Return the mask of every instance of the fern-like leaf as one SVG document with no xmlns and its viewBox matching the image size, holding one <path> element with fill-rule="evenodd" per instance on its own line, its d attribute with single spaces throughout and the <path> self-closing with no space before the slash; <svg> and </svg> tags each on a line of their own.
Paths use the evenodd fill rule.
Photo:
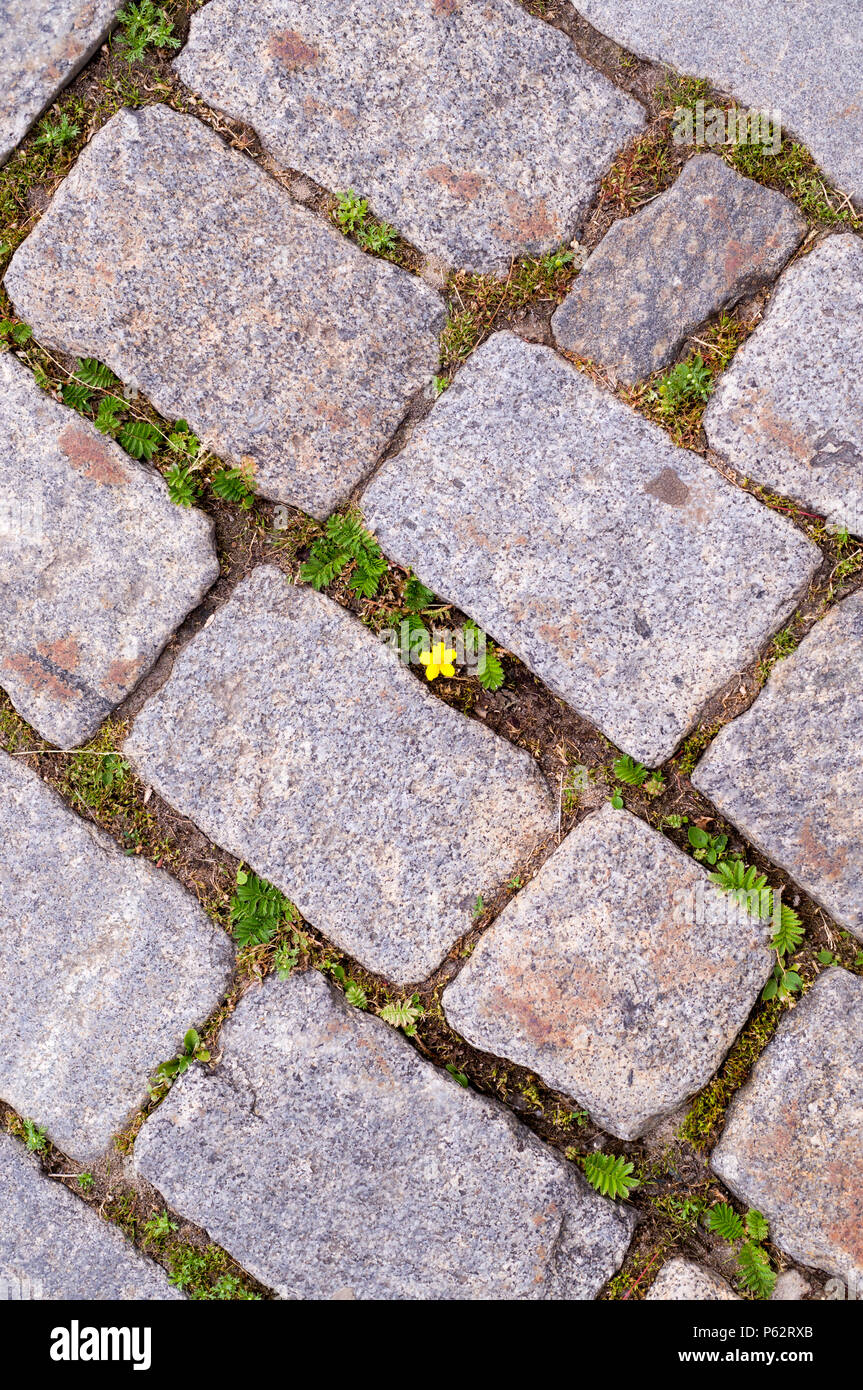
<svg viewBox="0 0 863 1390">
<path fill-rule="evenodd" d="M 794 909 L 785 904 L 780 904 L 779 920 L 771 941 L 772 948 L 781 954 L 793 954 L 801 944 L 804 936 L 804 929 L 801 919 Z"/>
<path fill-rule="evenodd" d="M 708 1214 L 707 1221 L 708 1229 L 727 1241 L 732 1242 L 743 1238 L 745 1234 L 745 1229 L 741 1218 L 728 1203 L 720 1203 L 713 1207 Z"/>
<path fill-rule="evenodd" d="M 230 904 L 230 917 L 235 938 L 240 946 L 265 943 L 271 939 L 283 919 L 287 915 L 288 903 L 279 890 L 253 873 L 240 869 L 237 874 L 236 889 Z"/>
<path fill-rule="evenodd" d="M 120 422 L 117 417 L 125 408 L 125 401 L 109 394 L 100 399 L 98 408 L 94 423 L 97 429 L 108 436 L 115 436 L 120 428 Z"/>
<path fill-rule="evenodd" d="M 745 1219 L 746 1231 L 752 1241 L 761 1242 L 767 1239 L 769 1232 L 768 1223 L 762 1213 L 751 1208 L 747 1213 Z"/>
<path fill-rule="evenodd" d="M 745 1288 L 764 1299 L 770 1298 L 776 1285 L 776 1274 L 771 1267 L 767 1253 L 756 1243 L 748 1241 L 741 1248 L 738 1254 L 738 1263 L 741 1281 Z"/>
<path fill-rule="evenodd" d="M 617 779 L 633 787 L 640 787 L 649 775 L 647 769 L 640 763 L 635 761 L 628 755 L 624 755 L 615 762 L 612 768 Z"/>
<path fill-rule="evenodd" d="M 623 1157 L 599 1152 L 595 1152 L 585 1156 L 583 1164 L 585 1176 L 592 1187 L 603 1195 L 613 1198 L 627 1198 L 631 1190 L 639 1185 L 638 1180 L 633 1177 L 634 1165 Z"/>
<path fill-rule="evenodd" d="M 212 478 L 211 483 L 213 491 L 220 499 L 240 505 L 243 509 L 248 510 L 254 505 L 255 493 L 248 473 L 238 468 L 227 469 L 223 468 L 216 471 Z"/>
<path fill-rule="evenodd" d="M 61 394 L 63 401 L 67 406 L 79 412 L 86 410 L 90 404 L 92 394 L 91 390 L 81 382 L 72 380 L 63 385 Z"/>
<path fill-rule="evenodd" d="M 434 602 L 434 593 L 414 577 L 410 576 L 406 582 L 404 590 L 404 605 L 410 614 L 419 614 Z"/>
<path fill-rule="evenodd" d="M 186 508 L 191 507 L 199 498 L 199 483 L 186 466 L 176 463 L 169 469 L 165 477 L 171 499 L 175 504 Z"/>
<path fill-rule="evenodd" d="M 117 435 L 118 441 L 122 446 L 133 458 L 149 460 L 159 449 L 162 438 L 160 431 L 148 421 L 133 420 L 124 424 Z"/>
<path fill-rule="evenodd" d="M 89 358 L 78 359 L 75 374 L 76 378 L 91 387 L 103 390 L 114 390 L 120 385 L 120 381 L 111 370 L 97 359 Z"/>
<path fill-rule="evenodd" d="M 486 650 L 478 665 L 477 672 L 477 678 L 483 689 L 493 692 L 502 687 L 505 678 L 504 670 L 496 651 L 487 645 Z"/>
</svg>

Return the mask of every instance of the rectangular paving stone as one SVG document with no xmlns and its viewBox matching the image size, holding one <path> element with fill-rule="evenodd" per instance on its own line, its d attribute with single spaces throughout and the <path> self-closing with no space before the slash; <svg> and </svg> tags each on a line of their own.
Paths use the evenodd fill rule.
<svg viewBox="0 0 863 1390">
<path fill-rule="evenodd" d="M 17 311 L 44 345 L 101 359 L 171 419 L 183 417 L 219 457 L 251 470 L 259 493 L 325 518 L 369 471 L 402 418 L 412 394 L 429 382 L 438 362 L 437 334 L 444 320 L 442 300 L 415 276 L 359 250 L 321 218 L 298 206 L 256 162 L 227 148 L 214 132 L 195 119 L 157 105 L 117 113 L 90 141 L 39 223 L 14 256 L 4 282 Z"/>
<path fill-rule="evenodd" d="M 692 1261 L 677 1258 L 669 1261 L 664 1265 L 645 1296 L 645 1301 L 739 1301 L 739 1296 L 734 1293 L 726 1281 L 712 1271 Z"/>
<path fill-rule="evenodd" d="M 574 8 L 596 28 L 640 56 L 675 67 L 680 73 L 705 79 L 746 106 L 781 111 L 784 140 L 790 133 L 802 140 L 831 179 L 844 191 L 863 201 L 863 104 L 861 97 L 860 52 L 863 41 L 863 11 L 858 0 L 830 0 L 804 4 L 794 0 L 752 0 L 731 5 L 722 0 L 616 0 L 575 0 Z"/>
<path fill-rule="evenodd" d="M 644 126 L 644 109 L 582 60 L 567 37 L 528 14 L 513 0 L 356 0 L 348 8 L 339 0 L 213 0 L 192 17 L 189 42 L 174 63 L 180 78 L 209 103 L 254 127 L 267 151 L 282 167 L 299 168 L 333 191 L 352 188 L 421 249 L 467 269 L 502 271 L 514 255 L 543 252 L 571 238 L 618 149 Z"/>
<path fill-rule="evenodd" d="M 607 805 L 581 822 L 487 931 L 455 980 L 445 989 L 442 1000 L 448 1023 L 475 1046 L 534 1070 L 549 1085 L 575 1098 L 601 1127 L 626 1141 L 639 1137 L 706 1084 L 732 1044 L 771 972 L 765 925 L 728 900 L 695 861 L 630 813 Z"/>
<path fill-rule="evenodd" d="M 768 1217 L 771 1240 L 795 1260 L 846 1281 L 858 1296 L 863 1278 L 863 1006 L 863 980 L 836 967 L 822 973 L 802 1001 L 785 1016 L 742 1090 L 732 1102 L 723 1134 L 711 1157 L 711 1166 L 732 1192 Z"/>
<path fill-rule="evenodd" d="M 0 165 L 4 162 L 38 117 L 99 47 L 122 6 L 117 0 L 0 0 Z"/>
<path fill-rule="evenodd" d="M 40 389 L 28 369 L 8 353 L 0 355 L 0 427 L 5 441 L 0 457 L 0 584 L 3 594 L 3 621 L 0 627 L 0 683 L 21 715 L 47 740 L 65 747 L 84 742 L 152 667 L 168 639 L 219 576 L 212 521 L 201 512 L 176 506 L 156 470 L 135 461 L 87 420 Z"/>
<path fill-rule="evenodd" d="M 777 274 L 806 234 L 807 222 L 786 197 L 736 173 L 712 153 L 690 159 L 671 188 L 633 216 L 616 221 L 585 264 L 572 289 L 551 320 L 556 339 L 563 348 L 607 366 L 620 380 L 632 383 L 672 362 L 687 338 L 714 313 L 733 304 Z"/>
<path fill-rule="evenodd" d="M 145 1125 L 135 1144 L 134 1166 L 179 1212 L 200 1224 L 252 1273 L 289 1299 L 585 1299 L 593 1297 L 622 1262 L 634 1227 L 633 1212 L 592 1192 L 571 1164 L 538 1140 L 497 1103 L 463 1088 L 416 1053 L 396 1030 L 351 1006 L 319 973 L 310 971 L 283 981 L 273 976 L 245 995 L 221 1034 L 221 1062 L 215 1073 L 187 1073 Z"/>
<path fill-rule="evenodd" d="M 696 767 L 691 780 L 748 839 L 781 867 L 843 927 L 863 941 L 863 758 L 860 739 L 863 726 L 863 591 L 840 604 L 815 626 L 792 655 L 776 665 L 767 684 L 749 710 L 721 730 Z"/>
<path fill-rule="evenodd" d="M 311 923 L 369 968 L 402 983 L 427 977 L 470 925 L 476 896 L 503 882 L 557 823 L 549 787 L 531 757 L 437 699 L 352 615 L 313 589 L 293 586 L 274 567 L 260 567 L 236 588 L 231 600 L 178 658 L 170 680 L 140 713 L 124 748 L 143 778 L 214 840 L 284 891 Z"/>
<path fill-rule="evenodd" d="M 663 762 L 693 725 L 707 699 L 755 654 L 793 609 L 822 557 L 785 519 L 725 481 L 696 455 L 671 445 L 667 435 L 547 349 L 500 332 L 476 351 L 401 453 L 383 465 L 361 497 L 364 514 L 387 554 L 468 615 L 627 753 L 651 766 Z"/>
<path fill-rule="evenodd" d="M 863 394 L 859 385 L 863 374 L 863 241 L 851 234 L 827 237 L 816 249 L 790 267 L 777 286 L 762 322 L 722 376 L 702 420 L 710 445 L 742 473 L 824 515 L 836 527 L 863 536 Z"/>
<path fill-rule="evenodd" d="M 35 1157 L 10 1135 L 0 1132 L 0 1297 L 47 1300 L 181 1300 L 184 1296 L 169 1283 L 164 1271 L 135 1250 L 116 1227 L 104 1220 L 56 1180 L 46 1175 Z"/>
<path fill-rule="evenodd" d="M 84 1163 L 97 1160 L 130 1113 L 146 1099 L 148 1078 L 161 1062 L 178 1055 L 186 1029 L 202 1022 L 218 1002 L 230 978 L 234 954 L 228 937 L 216 929 L 194 898 L 172 878 L 143 858 L 125 855 L 100 829 L 80 818 L 19 759 L 0 752 L 0 1017 L 0 1098 L 40 1125 L 59 1148 Z"/>
</svg>

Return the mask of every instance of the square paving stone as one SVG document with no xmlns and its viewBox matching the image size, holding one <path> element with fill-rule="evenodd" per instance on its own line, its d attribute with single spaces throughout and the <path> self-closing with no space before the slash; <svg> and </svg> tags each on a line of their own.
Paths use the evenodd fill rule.
<svg viewBox="0 0 863 1390">
<path fill-rule="evenodd" d="M 794 609 L 822 555 L 786 521 L 728 482 L 693 453 L 674 447 L 668 436 L 548 349 L 500 332 L 476 351 L 401 453 L 384 465 L 361 497 L 364 513 L 387 555 L 416 572 L 435 592 L 459 607 L 617 745 L 650 766 L 664 762 L 696 721 L 707 699 L 754 656 Z"/>
<path fill-rule="evenodd" d="M 174 64 L 181 78 L 206 101 L 254 127 L 267 151 L 283 167 L 299 168 L 333 191 L 352 188 L 421 249 L 470 270 L 503 270 L 513 255 L 545 251 L 572 237 L 616 151 L 644 126 L 644 109 L 582 60 L 569 39 L 510 0 L 356 0 L 347 8 L 341 0 L 214 0 L 192 17 L 189 42 Z"/>
<path fill-rule="evenodd" d="M 711 1158 L 711 1167 L 734 1194 L 769 1219 L 771 1239 L 793 1259 L 844 1280 L 858 1296 L 863 1283 L 863 980 L 840 968 L 825 971 L 800 1003 L 783 1018 L 748 1081 L 732 1102 L 723 1134 Z"/>
<path fill-rule="evenodd" d="M 584 819 L 486 932 L 459 975 L 444 991 L 442 1004 L 449 1023 L 474 1045 L 527 1067 L 586 1107 L 597 1124 L 623 1140 L 640 1137 L 706 1083 L 730 1047 L 771 971 L 766 928 L 712 885 L 704 868 L 636 817 L 608 806 Z"/>
<path fill-rule="evenodd" d="M 209 836 L 284 891 L 313 925 L 368 967 L 402 983 L 427 977 L 470 925 L 476 897 L 506 880 L 556 824 L 553 797 L 533 758 L 433 696 L 368 629 L 339 605 L 309 588 L 292 586 L 276 568 L 262 566 L 238 586 L 231 600 L 177 659 L 171 679 L 140 713 L 124 748 L 146 781 Z"/>
<path fill-rule="evenodd" d="M 324 518 L 370 470 L 407 409 L 412 394 L 429 382 L 438 362 L 438 332 L 444 321 L 442 300 L 415 276 L 362 252 L 321 218 L 296 204 L 256 162 L 227 148 L 214 132 L 195 119 L 158 105 L 119 112 L 93 137 L 35 229 L 14 255 L 4 283 L 17 310 L 44 345 L 102 360 L 171 419 L 183 417 L 218 456 L 252 471 L 258 492 Z"/>
<path fill-rule="evenodd" d="M 0 0 L 0 165 L 5 160 L 40 114 L 94 53 L 108 32 L 121 4 L 116 0 Z"/>
<path fill-rule="evenodd" d="M 604 364 L 622 381 L 634 382 L 673 361 L 688 336 L 711 315 L 775 276 L 805 236 L 807 222 L 786 197 L 742 177 L 713 154 L 689 159 L 673 186 L 634 216 L 616 221 L 587 261 L 572 290 L 553 317 L 552 326 L 559 345 L 581 356 Z"/>
<path fill-rule="evenodd" d="M 560 1155 L 545 1146 L 497 1103 L 463 1088 L 419 1055 L 397 1031 L 352 1007 L 317 971 L 282 980 L 273 977 L 244 996 L 222 1033 L 220 1067 L 213 1073 L 187 1073 L 145 1125 L 135 1144 L 135 1168 L 183 1215 L 195 1221 L 259 1279 L 290 1299 L 589 1299 L 621 1265 L 635 1224 L 632 1211 L 598 1196 Z"/>
<path fill-rule="evenodd" d="M 740 350 L 721 379 L 702 420 L 711 447 L 727 458 L 738 471 L 826 516 L 834 526 L 863 536 L 863 280 L 863 242 L 855 235 L 833 235 L 792 266 L 780 280 L 762 323 Z"/>
<path fill-rule="evenodd" d="M 712 1271 L 694 1262 L 682 1259 L 672 1259 L 665 1264 L 645 1296 L 645 1301 L 740 1301 L 727 1282 Z"/>
<path fill-rule="evenodd" d="M 178 1054 L 186 1029 L 202 1022 L 218 1002 L 232 974 L 233 950 L 229 939 L 215 927 L 193 897 L 172 878 L 142 858 L 126 855 L 100 829 L 80 818 L 19 759 L 0 752 L 0 1024 L 0 1098 L 44 1128 L 57 1147 L 84 1163 L 97 1160 L 130 1113 L 146 1099 L 147 1081 L 160 1063 Z"/>
<path fill-rule="evenodd" d="M 863 591 L 840 604 L 815 626 L 793 654 L 776 665 L 767 684 L 751 708 L 719 733 L 694 771 L 692 781 L 747 838 L 782 868 L 842 926 L 863 941 L 863 752 L 860 745 L 863 726 Z"/>
<path fill-rule="evenodd" d="M 118 1300 L 181 1300 L 184 1296 L 169 1283 L 164 1270 L 138 1253 L 115 1226 L 104 1220 L 56 1180 L 47 1176 L 36 1158 L 25 1151 L 24 1146 L 9 1135 L 0 1132 L 0 1299 L 105 1301 Z"/>
<path fill-rule="evenodd" d="M 0 683 L 21 715 L 46 739 L 64 747 L 84 742 L 151 668 L 168 639 L 219 576 L 212 521 L 201 512 L 172 504 L 166 485 L 155 470 L 135 461 L 79 414 L 60 404 L 39 388 L 30 371 L 9 354 L 0 355 L 0 428 L 5 439 L 0 450 L 0 584 L 3 595 L 3 621 L 0 630 Z"/>
<path fill-rule="evenodd" d="M 858 0 L 735 0 L 590 0 L 575 0 L 574 8 L 596 28 L 639 56 L 674 66 L 680 73 L 705 79 L 746 106 L 782 113 L 783 143 L 792 134 L 802 140 L 828 175 L 846 192 L 863 200 L 863 103 L 861 99 L 860 51 L 863 46 L 863 7 Z"/>
</svg>

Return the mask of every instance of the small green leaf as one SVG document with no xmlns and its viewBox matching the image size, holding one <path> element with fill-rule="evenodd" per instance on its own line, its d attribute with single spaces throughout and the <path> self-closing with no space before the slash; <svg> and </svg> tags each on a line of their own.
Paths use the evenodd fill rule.
<svg viewBox="0 0 863 1390">
<path fill-rule="evenodd" d="M 709 1212 L 707 1218 L 708 1229 L 727 1241 L 732 1242 L 743 1238 L 745 1234 L 744 1226 L 740 1217 L 728 1203 L 721 1203 L 714 1206 Z"/>
<path fill-rule="evenodd" d="M 751 1239 L 756 1242 L 766 1240 L 769 1233 L 769 1229 L 768 1224 L 762 1213 L 751 1208 L 747 1213 L 745 1219 L 746 1230 Z"/>
</svg>

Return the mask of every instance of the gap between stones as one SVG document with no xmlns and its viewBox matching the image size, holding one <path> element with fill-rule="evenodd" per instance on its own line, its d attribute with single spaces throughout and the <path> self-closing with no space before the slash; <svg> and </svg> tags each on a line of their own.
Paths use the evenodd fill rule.
<svg viewBox="0 0 863 1390">
<path fill-rule="evenodd" d="M 514 658 L 509 658 L 507 687 L 496 695 L 435 684 L 434 692 L 467 715 L 484 719 L 490 727 L 534 755 L 548 775 L 557 771 L 560 801 L 560 835 L 564 835 L 610 791 L 612 746 L 592 727 L 547 692 Z M 509 886 L 496 890 L 475 924 L 453 947 L 444 964 L 422 985 L 421 1000 L 429 1009 L 413 1045 L 439 1065 L 464 1070 L 478 1088 L 501 1099 L 545 1139 L 559 1148 L 585 1149 L 600 1140 L 603 1148 L 626 1153 L 663 1171 L 666 1186 L 673 1148 L 655 1160 L 653 1135 L 638 1144 L 622 1144 L 585 1123 L 563 1122 L 571 1109 L 564 1098 L 542 1086 L 531 1073 L 471 1049 L 446 1027 L 437 998 L 514 890 Z M 633 203 L 639 191 L 661 191 L 673 181 L 678 169 L 663 161 L 661 148 L 645 188 L 636 178 L 664 121 L 655 93 L 665 77 L 661 68 L 633 57 L 596 31 L 567 6 L 522 0 L 527 11 L 567 33 L 582 56 L 619 86 L 647 104 L 653 117 L 647 129 L 619 155 L 584 219 L 583 247 L 590 251 L 614 220 L 650 200 Z M 807 929 L 803 969 L 812 968 L 815 946 L 824 942 L 842 957 L 843 949 L 836 926 L 733 830 L 688 783 L 686 773 L 719 729 L 749 706 L 757 694 L 776 655 L 775 637 L 746 671 L 733 675 L 704 711 L 698 726 L 667 765 L 666 792 L 652 801 L 641 792 L 627 792 L 627 806 L 680 845 L 686 835 L 662 824 L 671 807 L 691 808 L 716 831 L 724 829 L 774 885 L 787 888 L 789 900 L 797 903 Z M 153 671 L 93 742 L 116 744 L 122 724 L 167 677 L 173 651 L 179 650 L 229 596 L 243 574 L 266 557 L 293 575 L 304 547 L 320 528 L 299 512 L 292 517 L 293 542 L 269 552 L 262 527 L 226 504 L 204 506 L 215 514 L 222 575 L 200 606 L 188 618 Z M 449 369 L 453 375 L 483 338 L 498 328 L 509 327 L 530 341 L 552 342 L 549 325 L 551 313 L 571 285 L 573 274 L 558 274 L 539 288 L 524 283 L 524 266 L 514 262 L 506 282 L 487 276 L 469 276 L 427 263 L 417 249 L 400 238 L 396 263 L 449 290 L 451 329 L 456 298 L 465 310 L 464 294 L 476 289 L 492 300 L 473 339 L 451 351 Z M 128 788 L 138 816 L 144 816 L 148 832 L 163 843 L 160 863 L 192 890 L 219 925 L 227 925 L 227 902 L 237 864 L 152 794 L 145 803 L 143 787 Z M 134 67 L 150 70 L 143 100 L 162 100 L 205 121 L 230 145 L 257 160 L 294 198 L 327 218 L 335 197 L 299 171 L 277 170 L 263 154 L 256 136 L 246 127 L 221 117 L 183 89 L 168 65 L 171 54 L 164 61 L 158 56 Z M 2 740 L 26 744 L 29 764 L 80 813 L 82 799 L 68 787 L 66 774 L 45 773 L 47 746 L 14 714 L 4 696 L 0 709 Z M 844 561 L 833 546 L 808 594 L 783 631 L 799 640 L 836 600 L 832 578 Z M 719 1083 L 738 1052 L 746 1053 L 747 1069 L 773 1033 L 780 1011 L 758 1004 L 717 1077 L 688 1107 L 690 1114 Z M 231 991 L 201 1031 L 211 1039 L 246 987 L 265 974 L 273 947 L 253 948 L 241 954 Z M 695 449 L 731 481 L 787 515 L 825 550 L 824 526 L 808 526 L 797 504 L 750 483 L 698 444 Z M 389 992 L 385 982 L 368 974 L 304 924 L 312 945 L 307 961 L 320 969 L 337 962 L 366 987 L 371 1002 L 382 1002 Z M 369 477 L 404 445 L 416 420 L 430 411 L 432 402 L 421 394 L 412 400 L 402 421 Z M 564 811 L 564 776 L 575 760 L 589 767 L 594 777 L 582 803 Z M 105 79 L 98 72 L 118 67 L 102 49 L 54 107 Z M 114 91 L 118 100 L 107 109 L 96 109 L 87 137 L 123 104 L 140 104 L 141 96 L 121 71 Z M 84 813 L 128 845 L 134 818 L 125 810 L 126 829 L 112 814 L 84 802 Z M 638 1232 L 625 1265 L 610 1287 L 626 1297 L 640 1285 L 629 1266 L 644 1253 L 644 1241 Z M 755 327 L 767 289 L 746 306 L 738 306 L 731 318 L 739 327 L 735 349 Z M 729 1099 L 746 1076 L 730 1081 L 706 1137 L 714 1139 Z M 75 160 L 83 140 L 60 160 L 60 170 L 44 179 L 51 192 Z M 690 1160 L 686 1189 L 705 1182 L 720 1190 L 704 1164 L 694 1171 Z M 540 846 L 518 877 L 527 882 L 554 846 Z M 130 1146 L 152 1104 L 143 1107 L 123 1132 L 120 1143 Z M 338 585 L 329 595 L 356 612 L 366 606 Z M 166 8 L 180 19 L 179 33 L 184 35 L 187 17 L 199 5 L 169 4 Z M 595 365 L 569 358 L 607 388 L 614 386 Z M 621 397 L 650 418 L 643 401 L 630 398 L 643 392 L 641 385 Z M 42 186 L 27 231 L 51 195 L 47 186 Z M 653 1202 L 642 1187 L 634 1202 L 648 1217 Z M 698 334 L 698 339 L 716 331 L 723 316 L 714 316 Z M 705 101 L 728 106 L 700 82 L 699 91 Z M 2 1110 L 7 1129 L 21 1122 L 5 1105 Z M 821 227 L 816 224 L 798 255 L 811 248 Z M 52 1149 L 64 1171 L 76 1166 Z M 863 582 L 859 578 L 842 590 L 843 598 Z M 664 1255 L 676 1244 L 666 1245 L 667 1232 L 659 1238 Z M 706 1234 L 695 1230 L 691 1237 L 704 1245 Z M 146 401 L 141 407 L 164 425 Z M 22 145 L 33 150 L 34 131 Z M 658 1256 L 656 1242 L 649 1247 L 653 1262 Z M 272 508 L 258 502 L 259 512 L 271 513 Z M 15 247 L 3 247 L 3 261 Z M 746 307 L 757 316 L 746 322 Z M 125 1228 L 123 1213 L 113 1218 Z M 144 1253 L 159 1258 L 147 1244 Z M 687 423 L 697 433 L 698 420 Z"/>
</svg>

